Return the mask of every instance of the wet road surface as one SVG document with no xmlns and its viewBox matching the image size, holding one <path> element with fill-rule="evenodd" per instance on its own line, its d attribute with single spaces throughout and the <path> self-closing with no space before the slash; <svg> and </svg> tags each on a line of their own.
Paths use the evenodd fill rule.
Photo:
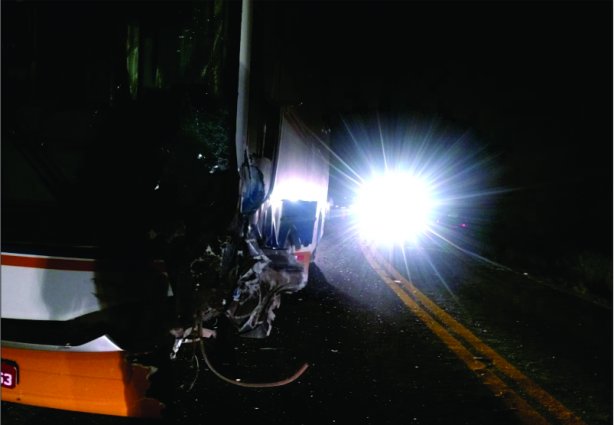
<svg viewBox="0 0 614 425">
<path fill-rule="evenodd" d="M 531 422 L 509 401 L 509 394 L 498 393 L 484 383 L 484 370 L 474 370 L 395 293 L 375 270 L 343 219 L 330 224 L 318 252 L 317 266 L 311 267 L 309 284 L 303 291 L 283 298 L 270 338 L 263 340 L 242 339 L 230 335 L 205 344 L 212 363 L 225 375 L 245 381 L 274 381 L 291 375 L 306 361 L 310 368 L 294 383 L 277 389 L 243 389 L 220 381 L 199 361 L 200 374 L 196 374 L 196 364 L 190 361 L 192 347 L 187 345 L 172 366 L 172 382 L 164 384 L 175 392 L 164 422 L 189 424 L 222 421 L 233 423 L 311 424 L 355 423 L 360 424 L 515 424 Z M 433 245 L 423 248 L 408 245 L 404 251 L 377 250 L 377 254 L 466 329 L 508 361 L 538 387 L 587 424 L 611 423 L 612 399 L 612 310 L 551 289 L 520 273 L 481 262 L 450 247 Z M 54 411 L 2 403 L 2 419 L 7 423 L 142 423 L 146 421 Z M 527 394 L 526 386 L 493 369 L 493 376 L 501 378 L 516 396 L 525 401 L 547 423 L 581 423 L 560 421 Z M 489 360 L 475 353 L 475 359 L 490 368 Z"/>
</svg>

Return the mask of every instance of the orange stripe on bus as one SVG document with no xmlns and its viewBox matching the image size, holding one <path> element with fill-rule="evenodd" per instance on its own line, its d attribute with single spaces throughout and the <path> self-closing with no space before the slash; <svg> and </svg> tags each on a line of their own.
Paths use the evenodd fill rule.
<svg viewBox="0 0 614 425">
<path fill-rule="evenodd" d="M 92 272 L 110 269 L 114 267 L 121 267 L 121 263 L 110 261 L 101 262 L 93 259 L 68 259 L 48 257 L 38 257 L 24 256 L 9 254 L 1 254 L 1 264 L 4 266 L 14 266 L 32 268 L 49 269 L 71 271 L 87 271 Z M 157 271 L 161 273 L 166 272 L 165 263 L 159 259 L 151 262 L 152 267 Z"/>
<path fill-rule="evenodd" d="M 14 389 L 2 388 L 2 400 L 36 406 L 92 413 L 122 416 L 159 417 L 163 406 L 159 401 L 145 397 L 145 392 L 149 386 L 148 375 L 150 370 L 139 365 L 133 365 L 126 362 L 123 352 L 80 353 L 30 350 L 2 347 L 2 358 L 16 362 L 19 369 L 19 380 Z"/>
<path fill-rule="evenodd" d="M 22 256 L 6 254 L 1 254 L 1 265 L 14 266 L 34 268 L 51 269 L 77 271 L 95 271 L 95 261 L 91 259 L 85 259 L 81 260 L 77 259 L 65 259 L 45 257 L 36 257 Z"/>
</svg>

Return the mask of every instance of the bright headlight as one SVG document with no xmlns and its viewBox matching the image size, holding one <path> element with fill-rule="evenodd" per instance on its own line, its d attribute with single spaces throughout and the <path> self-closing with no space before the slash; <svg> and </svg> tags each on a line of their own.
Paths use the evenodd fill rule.
<svg viewBox="0 0 614 425">
<path fill-rule="evenodd" d="M 428 230 L 432 210 L 434 202 L 428 184 L 420 179 L 407 173 L 391 173 L 378 176 L 367 182 L 359 189 L 358 196 L 354 209 L 358 221 L 359 233 L 368 239 L 383 242 L 393 242 L 400 243 L 413 240 Z"/>
</svg>

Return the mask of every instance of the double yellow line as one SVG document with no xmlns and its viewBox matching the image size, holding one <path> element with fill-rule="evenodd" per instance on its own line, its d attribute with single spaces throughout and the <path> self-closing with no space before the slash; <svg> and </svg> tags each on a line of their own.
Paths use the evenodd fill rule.
<svg viewBox="0 0 614 425">
<path fill-rule="evenodd" d="M 362 250 L 369 264 L 387 285 L 416 316 L 461 359 L 486 387 L 509 408 L 515 411 L 523 423 L 528 424 L 546 425 L 551 423 L 543 416 L 544 412 L 558 423 L 566 425 L 586 425 L 582 420 L 547 392 L 540 387 L 438 306 L 421 292 L 378 253 L 367 246 L 361 245 Z M 510 387 L 508 383 L 513 385 L 527 398 L 532 399 L 533 405 Z M 507 378 L 508 384 L 501 378 Z M 543 413 L 538 412 L 537 406 Z"/>
</svg>

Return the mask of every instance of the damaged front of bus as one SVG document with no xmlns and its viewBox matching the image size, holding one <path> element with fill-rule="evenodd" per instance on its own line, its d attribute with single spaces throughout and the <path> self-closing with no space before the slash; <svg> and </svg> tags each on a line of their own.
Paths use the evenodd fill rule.
<svg viewBox="0 0 614 425">
<path fill-rule="evenodd" d="M 277 106 L 278 130 L 267 134 L 269 160 L 254 150 L 249 133 L 258 134 L 260 121 L 250 118 L 250 73 L 251 3 L 213 1 L 170 3 L 12 3 L 5 5 L 3 68 L 4 106 L 2 113 L 2 400 L 30 405 L 120 416 L 160 416 L 173 396 L 169 366 L 186 341 L 198 342 L 208 363 L 203 342 L 220 332 L 217 324 L 224 321 L 235 334 L 258 338 L 268 336 L 282 294 L 302 289 L 308 273 L 299 250 L 313 250 L 322 230 L 328 171 L 314 209 L 310 240 L 296 238 L 298 226 L 293 222 L 282 231 L 291 244 L 267 241 L 264 235 L 275 225 L 276 242 L 290 214 L 277 209 L 267 228 L 263 210 L 291 200 L 274 198 L 273 185 L 283 186 L 278 166 L 285 163 L 279 130 L 289 131 L 282 108 Z"/>
</svg>

